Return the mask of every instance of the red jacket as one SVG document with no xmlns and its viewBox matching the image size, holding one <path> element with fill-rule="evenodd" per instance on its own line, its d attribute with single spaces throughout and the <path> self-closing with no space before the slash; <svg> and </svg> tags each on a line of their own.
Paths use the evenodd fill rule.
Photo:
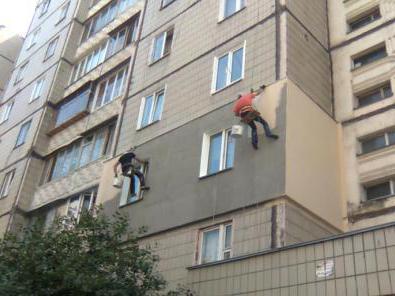
<svg viewBox="0 0 395 296">
<path fill-rule="evenodd" d="M 240 116 L 240 113 L 248 111 L 253 111 L 252 104 L 253 100 L 256 96 L 256 95 L 252 93 L 248 93 L 239 98 L 236 102 L 234 106 L 233 111 L 234 112 L 236 116 Z"/>
</svg>

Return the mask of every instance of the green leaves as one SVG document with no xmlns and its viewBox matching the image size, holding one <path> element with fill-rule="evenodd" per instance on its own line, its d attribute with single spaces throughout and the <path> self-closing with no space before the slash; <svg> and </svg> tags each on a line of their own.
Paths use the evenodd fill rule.
<svg viewBox="0 0 395 296">
<path fill-rule="evenodd" d="M 50 295 L 76 295 L 80 296 L 101 295 L 125 296 L 130 295 L 137 296 L 144 295 L 163 295 L 166 285 L 164 278 L 156 271 L 157 258 L 150 250 L 139 247 L 136 233 L 129 231 L 128 219 L 118 213 L 110 218 L 106 217 L 99 209 L 95 215 L 89 212 L 83 212 L 79 222 L 66 218 L 58 218 L 52 227 L 44 232 L 42 223 L 37 223 L 27 228 L 22 228 L 18 234 L 8 234 L 0 242 L 0 295 L 35 295 L 39 296 Z M 190 290 L 180 289 L 166 295 L 193 295 Z"/>
</svg>

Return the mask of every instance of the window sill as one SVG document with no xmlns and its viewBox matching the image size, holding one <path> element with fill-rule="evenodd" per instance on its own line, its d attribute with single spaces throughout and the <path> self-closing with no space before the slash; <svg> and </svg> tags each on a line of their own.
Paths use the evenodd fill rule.
<svg viewBox="0 0 395 296">
<path fill-rule="evenodd" d="M 143 198 L 141 197 L 136 200 L 129 202 L 126 203 L 122 205 L 119 205 L 119 209 L 124 208 L 128 206 L 130 206 L 139 202 L 143 200 Z"/>
<path fill-rule="evenodd" d="M 162 5 L 162 2 L 161 5 L 161 6 L 159 10 L 161 11 L 162 10 L 166 8 L 175 2 L 177 0 L 174 0 L 170 2 L 165 5 Z"/>
<path fill-rule="evenodd" d="M 375 204 L 377 202 L 383 202 L 381 201 L 386 200 L 395 197 L 395 194 L 392 194 L 388 195 L 372 199 L 368 200 L 363 200 L 360 206 L 362 208 L 366 206 L 370 206 Z"/>
<path fill-rule="evenodd" d="M 388 148 L 394 147 L 395 146 L 395 142 L 394 144 L 392 144 L 376 149 L 372 151 L 362 153 L 358 153 L 357 156 L 358 157 L 369 157 L 367 156 L 373 155 L 380 152 L 384 151 Z"/>
<path fill-rule="evenodd" d="M 160 119 L 158 120 L 156 120 L 146 125 L 140 127 L 135 130 L 140 131 L 141 131 L 145 129 L 150 127 L 150 126 L 154 125 L 160 121 Z"/>
<path fill-rule="evenodd" d="M 50 58 L 54 56 L 54 54 L 53 54 L 49 56 L 44 58 L 43 60 L 43 64 L 44 63 L 50 59 Z"/>
<path fill-rule="evenodd" d="M 26 143 L 24 142 L 20 144 L 14 146 L 13 150 L 15 150 L 24 145 Z"/>
<path fill-rule="evenodd" d="M 213 90 L 211 91 L 211 95 L 215 95 L 227 89 L 240 82 L 245 78 L 243 77 L 239 79 L 234 81 L 235 82 L 232 82 L 228 85 L 222 88 L 217 90 Z"/>
<path fill-rule="evenodd" d="M 246 6 L 243 7 L 239 9 L 239 10 L 228 16 L 220 18 L 219 19 L 217 23 L 218 24 L 220 24 L 229 19 L 238 14 L 247 8 L 246 7 Z"/>
<path fill-rule="evenodd" d="M 199 177 L 199 180 L 203 180 L 207 178 L 215 176 L 220 174 L 225 173 L 229 171 L 233 170 L 233 167 L 229 167 L 231 168 L 227 168 L 214 173 L 202 176 Z"/>
<path fill-rule="evenodd" d="M 362 110 L 365 108 L 369 107 L 375 104 L 385 101 L 385 100 L 393 98 L 393 94 L 390 94 L 392 95 L 381 99 L 377 101 L 366 105 L 354 107 L 353 110 L 353 111 L 357 111 Z"/>
<path fill-rule="evenodd" d="M 350 72 L 354 74 L 360 72 L 358 71 L 362 71 L 362 72 L 379 65 L 385 63 L 387 59 L 388 59 L 392 56 L 388 56 L 388 55 L 372 62 L 365 64 L 362 65 L 357 67 L 352 66 L 351 70 L 352 71 Z"/>
<path fill-rule="evenodd" d="M 150 61 L 148 65 L 149 67 L 153 65 L 158 63 L 170 55 L 170 52 L 164 55 L 158 59 L 154 61 Z"/>
<path fill-rule="evenodd" d="M 362 29 L 366 28 L 371 25 L 375 23 L 381 19 L 381 17 L 377 19 L 376 19 L 373 21 L 363 26 L 356 29 L 350 30 L 348 30 L 346 34 L 348 35 L 353 34 L 357 32 Z"/>
</svg>

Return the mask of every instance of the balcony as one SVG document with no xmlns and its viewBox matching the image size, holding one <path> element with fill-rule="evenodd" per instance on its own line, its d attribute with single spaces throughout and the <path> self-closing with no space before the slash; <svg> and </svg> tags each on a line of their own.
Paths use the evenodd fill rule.
<svg viewBox="0 0 395 296">
<path fill-rule="evenodd" d="M 129 7 L 124 11 L 118 15 L 116 15 L 114 19 L 105 25 L 90 37 L 85 40 L 81 44 L 78 48 L 75 55 L 75 60 L 81 59 L 84 56 L 93 48 L 94 48 L 101 44 L 108 37 L 111 32 L 131 18 L 143 9 L 144 5 L 144 1 L 140 0 L 137 0 Z M 96 5 L 98 5 L 103 1 L 101 1 Z"/>
</svg>

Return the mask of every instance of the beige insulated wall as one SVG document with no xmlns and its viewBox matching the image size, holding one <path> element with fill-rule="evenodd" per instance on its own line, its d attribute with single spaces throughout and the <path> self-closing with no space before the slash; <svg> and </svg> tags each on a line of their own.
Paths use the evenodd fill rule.
<svg viewBox="0 0 395 296">
<path fill-rule="evenodd" d="M 320 217 L 339 229 L 343 229 L 343 218 L 345 214 L 343 210 L 344 203 L 341 197 L 340 174 L 340 164 L 337 132 L 338 134 L 338 127 L 335 121 L 329 116 L 315 103 L 291 81 L 289 80 L 287 84 L 286 160 L 286 194 L 294 200 Z"/>
</svg>

